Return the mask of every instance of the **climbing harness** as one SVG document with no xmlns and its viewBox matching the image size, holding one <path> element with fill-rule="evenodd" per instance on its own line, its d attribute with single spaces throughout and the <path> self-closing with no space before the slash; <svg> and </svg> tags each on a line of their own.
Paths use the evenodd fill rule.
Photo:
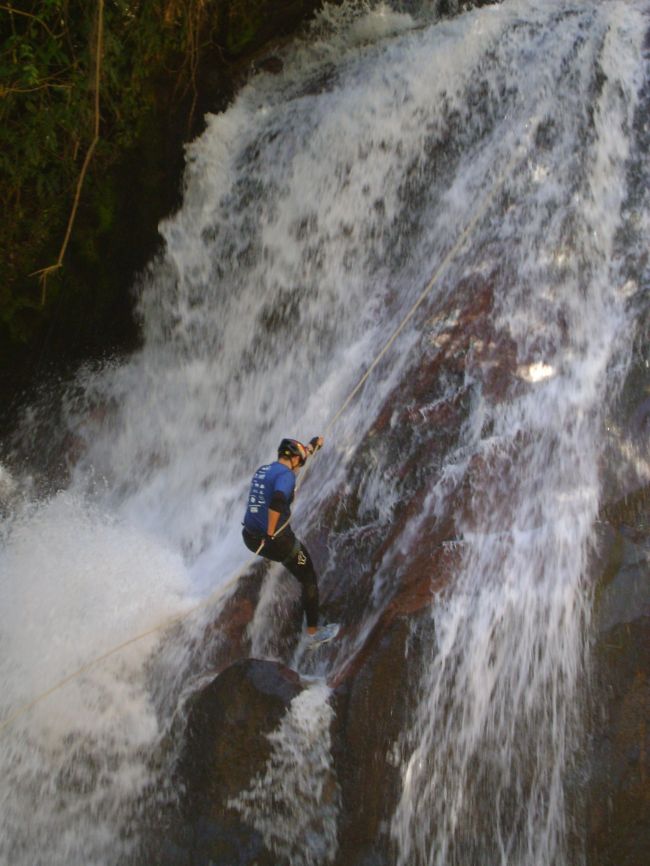
<svg viewBox="0 0 650 866">
<path fill-rule="evenodd" d="M 497 181 L 457 240 L 444 257 L 412 306 L 388 339 L 325 428 L 324 433 L 328 434 L 361 389 L 372 373 L 429 294 L 448 264 L 453 260 L 484 215 L 516 163 L 520 158 L 520 154 L 515 153 L 499 177 Z M 28 702 L 20 706 L 0 722 L 0 735 L 4 732 L 11 724 L 45 699 L 91 669 L 130 646 L 152 635 L 162 631 L 188 618 L 197 611 L 225 597 L 228 592 L 246 572 L 257 555 L 262 551 L 264 544 L 263 539 L 255 554 L 241 566 L 231 579 L 219 587 L 208 597 L 182 613 L 168 618 L 149 629 L 118 645 L 87 663 L 61 680 L 49 689 Z M 296 484 L 296 490 L 304 480 L 311 462 L 307 461 Z M 276 532 L 281 532 L 289 522 L 288 519 Z"/>
</svg>

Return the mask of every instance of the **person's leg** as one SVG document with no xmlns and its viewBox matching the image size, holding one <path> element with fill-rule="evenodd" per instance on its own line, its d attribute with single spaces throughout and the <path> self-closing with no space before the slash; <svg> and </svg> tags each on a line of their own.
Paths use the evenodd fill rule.
<svg viewBox="0 0 650 866">
<path fill-rule="evenodd" d="M 263 546 L 262 543 L 265 537 L 256 535 L 252 533 L 244 527 L 242 535 L 246 547 L 254 553 L 272 561 L 282 563 L 285 559 L 291 555 L 296 543 L 296 539 L 293 533 L 289 527 L 279 536 L 271 540 L 264 541 Z"/>
<path fill-rule="evenodd" d="M 319 603 L 319 595 L 317 578 L 310 555 L 304 546 L 295 536 L 290 526 L 286 526 L 282 533 L 271 541 L 266 542 L 258 554 L 270 560 L 282 563 L 287 569 L 301 584 L 302 594 L 302 603 L 309 629 L 318 625 Z M 245 543 L 250 551 L 257 553 L 262 538 L 253 535 L 244 529 L 242 534 Z"/>
<path fill-rule="evenodd" d="M 247 548 L 253 553 L 257 553 L 262 539 L 252 533 L 244 527 L 242 531 L 242 538 Z M 259 555 L 263 555 L 264 548 L 259 551 Z"/>
<path fill-rule="evenodd" d="M 317 578 L 310 554 L 301 542 L 296 539 L 296 543 L 289 557 L 283 560 L 283 564 L 300 583 L 302 590 L 302 602 L 308 628 L 312 628 L 318 626 L 319 604 L 319 594 Z"/>
</svg>

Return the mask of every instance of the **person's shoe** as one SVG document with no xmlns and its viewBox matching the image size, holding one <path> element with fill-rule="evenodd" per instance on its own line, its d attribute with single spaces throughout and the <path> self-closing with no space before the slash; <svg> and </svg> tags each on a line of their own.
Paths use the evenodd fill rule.
<svg viewBox="0 0 650 866">
<path fill-rule="evenodd" d="M 333 639 L 339 633 L 340 624 L 336 623 L 332 623 L 320 626 L 312 632 L 309 631 L 307 636 L 310 650 Z"/>
</svg>

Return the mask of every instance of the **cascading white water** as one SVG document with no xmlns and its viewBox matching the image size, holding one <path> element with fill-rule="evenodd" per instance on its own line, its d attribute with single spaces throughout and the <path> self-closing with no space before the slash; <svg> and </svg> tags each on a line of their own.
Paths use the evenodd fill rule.
<svg viewBox="0 0 650 866">
<path fill-rule="evenodd" d="M 605 4 L 599 9 L 554 4 L 511 29 L 506 41 L 520 53 L 519 70 L 527 59 L 547 55 L 541 76 L 525 74 L 516 86 L 527 98 L 537 142 L 526 166 L 506 181 L 508 210 L 486 238 L 504 253 L 495 325 L 516 342 L 519 372 L 533 387 L 503 402 L 477 395 L 453 472 L 474 478 L 469 514 L 457 516 L 458 531 L 465 543 L 462 572 L 433 612 L 437 652 L 423 673 L 414 725 L 404 740 L 403 793 L 392 826 L 400 866 L 492 863 L 546 866 L 581 862 L 581 828 L 570 824 L 566 782 L 575 771 L 587 664 L 587 644 L 591 594 L 584 580 L 599 500 L 599 455 L 602 449 L 603 413 L 618 379 L 610 369 L 630 331 L 626 313 L 626 281 L 617 244 L 628 185 L 629 160 L 639 159 L 631 133 L 644 74 L 642 52 L 648 15 L 628 4 Z"/>
<path fill-rule="evenodd" d="M 268 735 L 272 745 L 272 752 L 264 772 L 252 780 L 248 790 L 242 792 L 228 805 L 242 814 L 263 836 L 267 847 L 293 866 L 325 866 L 333 861 L 337 848 L 336 838 L 338 803 L 338 791 L 330 750 L 330 727 L 334 713 L 328 702 L 330 691 L 326 685 L 318 683 L 308 688 L 294 699 L 278 730 Z"/>
<path fill-rule="evenodd" d="M 582 581 L 597 501 L 600 411 L 612 381 L 607 369 L 621 346 L 625 312 L 614 248 L 626 186 L 625 162 L 633 148 L 632 117 L 643 74 L 641 52 L 647 3 L 538 3 L 515 0 L 440 23 L 361 3 L 324 11 L 307 42 L 292 48 L 280 77 L 257 76 L 189 149 L 184 208 L 162 226 L 167 248 L 143 280 L 139 299 L 146 345 L 127 362 L 81 373 L 64 400 L 65 419 L 76 440 L 69 489 L 36 502 L 22 476 L 0 482 L 14 515 L 1 540 L 0 702 L 5 717 L 93 658 L 205 597 L 248 559 L 238 534 L 249 475 L 284 435 L 310 436 L 319 432 L 480 207 L 486 212 L 433 291 L 440 297 L 466 272 L 500 273 L 495 289 L 497 326 L 515 342 L 527 391 L 507 402 L 494 405 L 477 387 L 463 442 L 443 470 L 443 478 L 461 478 L 477 454 L 509 485 L 488 487 L 470 525 L 459 525 L 467 550 L 461 577 L 435 612 L 438 652 L 422 675 L 420 707 L 403 743 L 404 789 L 392 827 L 399 864 L 474 862 L 560 865 L 566 857 L 565 777 L 575 748 L 575 702 L 582 672 L 589 594 Z M 0 733 L 0 861 L 17 866 L 125 863 L 136 838 L 140 805 L 158 778 L 157 746 L 169 728 L 188 661 L 188 642 L 203 626 L 191 619 L 182 634 L 167 640 L 154 689 L 148 675 L 155 637 L 133 646 L 39 703 Z M 297 505 L 296 522 L 302 524 L 341 480 L 359 439 L 402 374 L 417 335 L 413 326 L 403 333 L 387 364 L 342 416 Z M 380 468 L 365 494 L 384 507 L 392 501 Z M 318 843 L 332 855 L 334 801 Z M 448 484 L 433 487 L 428 506 L 435 509 Z M 290 853 L 292 839 L 270 841 Z M 291 735 L 290 718 L 277 742 Z"/>
<path fill-rule="evenodd" d="M 182 558 L 143 532 L 119 522 L 70 493 L 63 493 L 33 507 L 15 521 L 0 557 L 0 607 L 2 614 L 0 669 L 3 721 L 88 662 L 187 606 L 188 580 Z M 106 864 L 125 856 L 137 839 L 137 827 L 129 827 L 126 819 L 151 780 L 150 745 L 160 735 L 156 707 L 145 685 L 144 663 L 156 637 L 129 648 L 50 695 L 42 704 L 24 712 L 0 732 L 0 862 L 4 864 Z"/>
</svg>

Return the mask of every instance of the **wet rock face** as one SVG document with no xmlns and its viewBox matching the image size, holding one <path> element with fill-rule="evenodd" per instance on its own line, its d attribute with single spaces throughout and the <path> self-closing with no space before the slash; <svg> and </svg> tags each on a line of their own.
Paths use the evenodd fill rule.
<svg viewBox="0 0 650 866">
<path fill-rule="evenodd" d="M 591 763 L 592 773 L 589 786 L 588 857 L 589 866 L 646 866 L 650 848 L 650 616 L 644 616 L 631 623 L 617 626 L 607 632 L 599 642 L 597 658 L 598 686 L 594 745 Z"/>
<path fill-rule="evenodd" d="M 244 52 L 251 52 L 259 48 L 270 40 L 285 36 L 292 32 L 298 24 L 314 12 L 321 4 L 320 0 L 221 0 L 217 8 L 217 17 L 219 42 L 230 57 L 237 57 Z"/>
<path fill-rule="evenodd" d="M 184 754 L 181 760 L 182 774 L 191 784 L 187 787 L 192 806 L 212 811 L 218 803 L 234 795 L 249 781 L 252 769 L 256 769 L 268 756 L 269 749 L 263 735 L 275 728 L 290 702 L 301 690 L 298 674 L 277 663 L 246 658 L 235 663 L 216 678 L 193 699 L 189 712 L 186 733 Z"/>
<path fill-rule="evenodd" d="M 252 828 L 245 825 L 234 811 L 228 807 L 228 801 L 244 790 L 257 773 L 263 770 L 271 750 L 267 735 L 276 729 L 291 702 L 302 690 L 297 674 L 277 662 L 246 659 L 233 664 L 193 697 L 190 704 L 182 752 L 178 766 L 178 782 L 183 792 L 180 813 L 172 823 L 172 828 L 159 856 L 162 863 L 221 864 L 231 866 L 274 866 L 274 859 L 266 850 L 259 834 Z"/>
<path fill-rule="evenodd" d="M 414 706 L 414 688 L 417 681 L 418 666 L 425 649 L 431 650 L 431 636 L 428 610 L 423 609 L 415 617 L 399 616 L 370 637 L 370 646 L 352 675 L 348 676 L 335 691 L 334 704 L 336 715 L 333 736 L 333 750 L 338 781 L 341 789 L 341 811 L 339 821 L 339 847 L 335 866 L 379 866 L 393 862 L 389 832 L 390 822 L 400 792 L 401 776 L 394 757 L 401 736 L 406 729 Z"/>
<path fill-rule="evenodd" d="M 598 633 L 594 656 L 595 684 L 591 727 L 593 742 L 590 758 L 591 773 L 587 790 L 588 866 L 646 866 L 650 850 L 650 570 L 648 563 L 650 512 L 650 488 L 643 488 L 606 507 L 603 512 L 610 526 L 602 538 L 607 560 L 599 587 L 596 612 Z"/>
<path fill-rule="evenodd" d="M 590 724 L 591 746 L 588 757 L 589 775 L 586 787 L 587 827 L 587 866 L 645 866 L 650 860 L 650 485 L 646 482 L 650 448 L 648 421 L 650 403 L 646 396 L 648 392 L 647 329 L 637 355 L 641 361 L 630 370 L 615 417 L 616 435 L 611 437 L 604 469 L 606 498 L 600 513 L 599 553 L 600 557 L 595 609 L 594 684 Z"/>
<path fill-rule="evenodd" d="M 349 623 L 365 616 L 382 568 L 390 572 L 388 582 L 395 597 L 406 591 L 411 611 L 431 602 L 432 596 L 450 577 L 448 545 L 455 543 L 455 515 L 458 509 L 469 509 L 474 489 L 459 489 L 457 497 L 450 494 L 443 512 L 428 515 L 423 505 L 445 457 L 456 446 L 472 395 L 464 374 L 471 365 L 474 377 L 488 389 L 512 387 L 514 361 L 506 352 L 497 363 L 484 364 L 484 353 L 497 351 L 498 336 L 492 332 L 491 319 L 493 300 L 492 281 L 478 274 L 463 281 L 454 294 L 454 304 L 428 311 L 426 321 L 421 324 L 423 335 L 415 355 L 417 362 L 386 400 L 372 427 L 359 445 L 344 491 L 339 491 L 324 508 L 322 525 L 328 527 L 329 566 L 334 576 L 347 575 L 349 580 L 328 586 L 329 569 L 325 576 L 323 596 L 332 611 L 331 618 Z M 364 506 L 364 490 L 370 479 L 386 488 L 386 495 L 397 500 L 389 521 Z M 414 519 L 421 521 L 418 536 L 405 552 L 395 542 Z M 306 538 L 310 551 L 326 547 L 320 538 Z M 414 606 L 412 588 L 419 584 L 421 602 Z M 503 391 L 490 394 L 498 400 Z"/>
<path fill-rule="evenodd" d="M 507 467 L 490 460 L 472 460 L 461 484 L 451 491 L 442 512 L 427 516 L 423 507 L 433 474 L 455 444 L 466 416 L 468 391 L 476 381 L 494 402 L 529 386 L 518 374 L 518 359 L 492 326 L 492 293 L 489 280 L 478 278 L 467 282 L 455 308 L 429 312 L 416 369 L 391 396 L 361 444 L 344 490 L 336 491 L 305 541 L 322 568 L 320 585 L 324 617 L 344 623 L 340 639 L 347 647 L 339 658 L 336 642 L 319 652 L 336 663 L 326 667 L 334 719 L 331 726 L 333 785 L 340 793 L 336 818 L 337 850 L 330 866 L 393 866 L 396 856 L 390 840 L 390 822 L 400 795 L 401 773 L 395 757 L 408 733 L 423 662 L 437 651 L 430 607 L 457 573 L 464 547 L 455 530 L 456 516 L 479 526 L 490 520 L 480 497 L 496 483 L 508 483 Z M 591 574 L 599 583 L 596 594 L 593 711 L 586 723 L 591 744 L 584 761 L 585 776 L 579 780 L 579 850 L 589 866 L 646 866 L 650 840 L 650 598 L 648 575 L 650 511 L 650 487 L 638 486 L 613 496 L 601 513 L 601 558 Z M 270 733 L 277 730 L 301 686 L 296 674 L 274 661 L 235 661 L 251 651 L 246 627 L 254 615 L 264 570 L 259 564 L 244 578 L 214 628 L 225 636 L 212 659 L 216 670 L 231 665 L 193 698 L 178 773 L 184 791 L 183 810 L 166 839 L 164 855 L 155 860 L 163 866 L 210 863 L 219 866 L 285 866 L 287 858 L 267 848 L 260 833 L 228 805 L 260 778 L 271 753 Z M 400 495 L 389 521 L 364 509 L 364 485 L 371 473 L 384 476 Z M 299 623 L 286 612 L 279 616 L 274 646 L 280 658 L 291 658 Z M 411 524 L 418 521 L 419 534 L 406 545 L 398 543 Z M 634 414 L 633 432 L 646 423 L 646 405 Z M 273 814 L 283 818 L 282 802 L 273 800 Z M 525 456 L 525 441 L 513 445 Z"/>
</svg>

